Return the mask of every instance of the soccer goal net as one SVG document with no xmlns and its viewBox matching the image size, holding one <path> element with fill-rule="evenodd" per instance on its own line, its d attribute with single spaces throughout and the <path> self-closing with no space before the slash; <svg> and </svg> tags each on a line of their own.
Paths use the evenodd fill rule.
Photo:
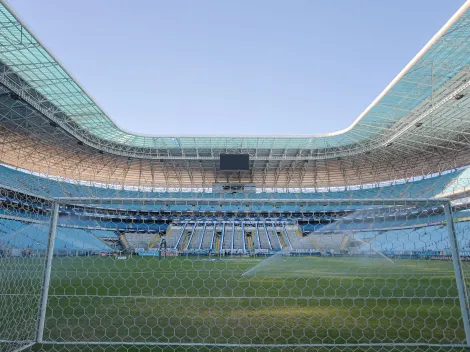
<svg viewBox="0 0 470 352">
<path fill-rule="evenodd" d="M 161 350 L 213 351 L 232 350 L 301 350 L 342 348 L 353 351 L 405 349 L 410 350 L 464 349 L 470 341 L 468 286 L 470 273 L 470 216 L 465 203 L 454 204 L 443 200 L 317 200 L 296 205 L 253 201 L 249 206 L 233 202 L 229 204 L 195 204 L 167 200 L 135 199 L 65 199 L 44 201 L 11 192 L 2 196 L 0 216 L 0 351 L 15 351 L 30 348 L 37 350 L 129 350 L 137 346 Z"/>
</svg>

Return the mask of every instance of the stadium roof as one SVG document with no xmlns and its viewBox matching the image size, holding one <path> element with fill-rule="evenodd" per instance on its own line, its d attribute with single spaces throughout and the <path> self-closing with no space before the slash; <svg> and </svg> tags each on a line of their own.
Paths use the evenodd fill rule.
<svg viewBox="0 0 470 352">
<path fill-rule="evenodd" d="M 90 96 L 18 19 L 4 3 L 0 4 L 0 80 L 3 110 L 0 126 L 4 130 L 0 158 L 6 164 L 55 175 L 103 182 L 162 185 L 205 185 L 221 179 L 255 182 L 264 187 L 291 187 L 328 186 L 381 181 L 425 174 L 468 164 L 470 123 L 467 118 L 470 54 L 470 2 L 466 2 L 458 11 L 357 119 L 345 130 L 323 135 L 287 136 L 146 136 L 129 133 L 118 127 L 103 111 Z M 252 161 L 251 171 L 247 174 L 225 175 L 216 170 L 219 153 L 249 153 Z M 80 170 L 73 169 L 73 162 L 80 165 Z M 63 160 L 66 154 L 70 164 Z"/>
</svg>

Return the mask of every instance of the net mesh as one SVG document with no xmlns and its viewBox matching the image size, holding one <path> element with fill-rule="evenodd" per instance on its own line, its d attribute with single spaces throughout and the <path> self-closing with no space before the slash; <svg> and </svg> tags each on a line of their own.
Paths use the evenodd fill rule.
<svg viewBox="0 0 470 352">
<path fill-rule="evenodd" d="M 382 201 L 376 200 L 321 201 L 299 214 L 267 214 L 257 217 L 250 214 L 218 215 L 175 214 L 162 209 L 159 200 L 60 200 L 56 225 L 53 220 L 53 203 L 10 192 L 3 197 L 0 219 L 0 350 L 13 351 L 23 348 L 37 350 L 97 350 L 142 348 L 172 350 L 299 350 L 335 346 L 343 350 L 393 350 L 393 345 L 399 344 L 404 350 L 459 349 L 466 344 L 464 316 L 469 297 L 460 293 L 450 238 L 451 230 L 455 229 L 459 253 L 458 262 L 466 276 L 470 275 L 470 240 L 468 232 L 467 206 L 463 203 L 453 206 L 452 227 L 447 223 L 443 203 L 436 200 Z M 48 241 L 54 235 L 50 274 L 47 269 Z M 38 340 L 39 333 L 43 344 L 28 346 Z M 46 301 L 40 301 L 47 284 Z M 463 296 L 466 301 L 463 312 L 460 300 Z M 45 309 L 44 319 L 39 315 L 43 304 Z M 463 285 L 469 287 L 468 279 Z"/>
</svg>

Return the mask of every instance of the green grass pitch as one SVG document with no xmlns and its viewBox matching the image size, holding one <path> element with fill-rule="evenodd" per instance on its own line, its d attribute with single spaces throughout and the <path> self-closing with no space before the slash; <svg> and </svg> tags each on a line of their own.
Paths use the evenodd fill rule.
<svg viewBox="0 0 470 352">
<path fill-rule="evenodd" d="M 133 257 L 126 260 L 116 260 L 110 257 L 66 257 L 54 258 L 50 286 L 44 337 L 45 341 L 67 342 L 172 343 L 197 344 L 327 344 L 404 343 L 463 344 L 465 339 L 456 286 L 451 262 L 416 260 L 398 260 L 394 264 L 385 259 L 347 258 L 285 257 L 279 256 L 267 260 L 237 257 L 213 260 L 206 257 L 175 257 L 159 260 L 153 257 Z M 43 260 L 2 258 L 0 262 L 1 281 L 0 286 L 0 326 L 4 326 L 3 339 L 27 340 L 34 338 L 35 320 Z"/>
</svg>

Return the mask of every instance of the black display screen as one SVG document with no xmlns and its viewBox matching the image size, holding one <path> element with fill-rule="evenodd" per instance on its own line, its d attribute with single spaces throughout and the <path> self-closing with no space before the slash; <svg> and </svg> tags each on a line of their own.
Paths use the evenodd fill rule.
<svg viewBox="0 0 470 352">
<path fill-rule="evenodd" d="M 220 171 L 249 171 L 249 154 L 220 154 Z"/>
</svg>

